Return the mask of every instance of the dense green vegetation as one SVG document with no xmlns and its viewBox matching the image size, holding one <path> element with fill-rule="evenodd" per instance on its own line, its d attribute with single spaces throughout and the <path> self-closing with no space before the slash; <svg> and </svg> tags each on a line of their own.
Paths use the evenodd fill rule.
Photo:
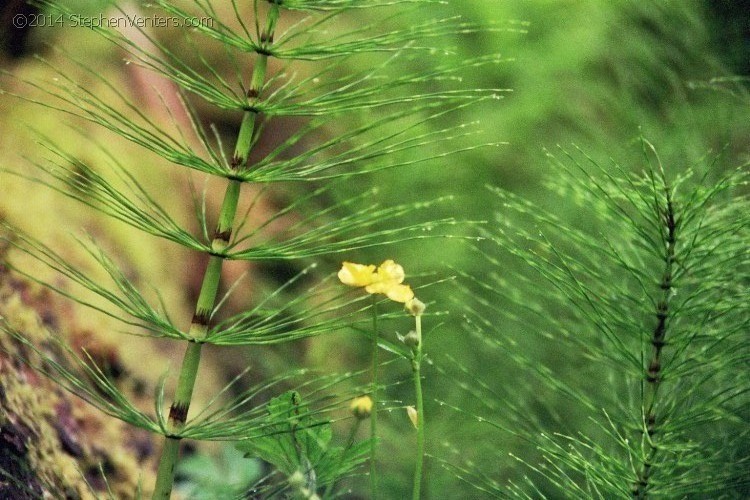
<svg viewBox="0 0 750 500">
<path fill-rule="evenodd" d="M 177 468 L 179 489 L 196 494 L 232 495 L 223 474 L 242 469 L 235 482 L 264 480 L 264 461 L 281 473 L 262 485 L 263 494 L 369 496 L 374 489 L 364 473 L 377 469 L 379 498 L 405 498 L 412 493 L 416 434 L 403 407 L 414 406 L 413 360 L 420 360 L 427 439 L 422 498 L 633 498 L 742 498 L 748 494 L 750 359 L 748 163 L 750 159 L 747 26 L 741 4 L 700 1 L 643 2 L 590 0 L 577 2 L 471 0 L 416 6 L 407 1 L 394 6 L 344 13 L 327 27 L 355 34 L 306 49 L 303 43 L 282 57 L 311 85 L 330 76 L 344 89 L 348 75 L 370 71 L 373 55 L 364 34 L 387 30 L 389 46 L 421 44 L 408 30 L 430 18 L 452 19 L 444 29 L 424 28 L 420 36 L 436 46 L 429 54 L 408 55 L 383 71 L 381 83 L 339 100 L 304 100 L 307 88 L 290 84 L 288 104 L 281 91 L 265 111 L 282 116 L 253 135 L 232 101 L 204 82 L 165 72 L 187 91 L 195 118 L 232 150 L 237 133 L 250 149 L 250 166 L 278 146 L 296 155 L 313 144 L 370 142 L 387 136 L 395 148 L 404 129 L 427 145 L 356 163 L 360 176 L 342 176 L 346 162 L 331 169 L 338 178 L 328 187 L 322 171 L 292 162 L 247 175 L 242 181 L 271 185 L 268 205 L 343 221 L 355 213 L 364 219 L 338 232 L 311 231 L 289 248 L 270 237 L 257 250 L 233 249 L 236 260 L 252 260 L 256 291 L 273 295 L 259 306 L 228 299 L 214 332 L 217 346 L 240 345 L 218 378 L 229 380 L 250 365 L 252 383 L 274 380 L 275 393 L 227 428 L 198 428 L 186 437 L 211 440 L 236 439 L 249 429 L 258 434 L 250 443 L 225 445 L 217 458 L 198 452 Z M 409 332 L 411 318 L 387 299 L 375 308 L 364 294 L 348 291 L 332 277 L 343 262 L 378 263 L 395 258 L 426 308 L 424 342 L 406 349 L 397 338 Z M 372 352 L 369 332 L 372 310 L 379 310 L 381 337 L 377 467 L 371 470 L 367 426 L 343 417 L 350 399 L 368 390 Z M 59 165 L 75 165 L 64 175 L 52 172 L 80 200 L 100 210 L 115 198 L 106 193 L 92 202 L 85 190 L 107 183 L 78 162 L 80 139 L 61 134 L 50 148 Z M 138 56 L 142 48 L 115 36 L 117 48 L 68 30 L 65 51 L 91 68 L 90 51 L 109 80 L 117 77 L 125 49 Z M 224 252 L 212 242 L 201 242 L 157 219 L 146 231 L 199 252 Z M 175 32 L 153 33 L 169 56 L 201 66 L 200 55 Z M 168 160 L 174 156 L 112 114 L 104 125 Z M 214 148 L 209 163 L 194 162 L 189 154 L 177 164 L 236 182 L 221 168 L 222 158 L 210 131 L 204 141 Z M 187 337 L 162 317 L 137 309 L 135 324 L 177 340 Z M 246 55 L 224 62 L 224 48 L 208 43 L 205 49 L 217 74 L 231 74 L 235 65 L 258 64 Z M 279 374 L 302 367 L 326 374 L 302 384 L 314 398 L 284 391 L 296 384 Z M 163 415 L 154 420 L 121 411 L 120 418 L 159 434 L 176 432 Z M 298 142 L 287 141 L 290 131 L 320 112 L 335 117 Z M 25 251 L 50 260 L 75 280 L 75 269 L 29 237 Z M 29 49 L 53 55 L 58 33 L 37 29 Z M 341 55 L 341 64 L 313 78 L 315 58 L 327 59 Z M 242 331 L 220 333 L 233 319 L 264 332 L 260 339 Z M 127 277 L 102 256 L 97 258 L 128 295 Z M 315 456 L 319 482 L 294 474 Z M 284 318 L 278 330 L 262 328 L 269 309 Z M 108 214 L 135 226 L 144 225 L 140 218 L 110 210 Z M 368 190 L 376 186 L 382 210 L 370 211 Z M 259 91 L 263 77 L 245 72 L 249 90 Z M 318 307 L 337 294 L 345 297 L 323 315 Z M 197 233 L 212 231 L 199 206 Z M 106 408 L 100 387 L 84 395 Z M 270 62 L 270 86 L 284 66 Z M 73 12 L 97 12 L 97 6 L 66 6 Z M 314 4 L 334 8 L 350 2 L 319 0 Z M 227 45 L 240 43 L 227 34 L 213 37 Z M 239 399 L 257 390 L 249 385 L 235 393 Z M 314 395 L 331 389 L 335 402 Z M 86 40 L 85 50 L 69 41 Z M 69 386 L 77 375 L 64 373 Z M 106 99 L 93 110 L 106 110 Z"/>
</svg>

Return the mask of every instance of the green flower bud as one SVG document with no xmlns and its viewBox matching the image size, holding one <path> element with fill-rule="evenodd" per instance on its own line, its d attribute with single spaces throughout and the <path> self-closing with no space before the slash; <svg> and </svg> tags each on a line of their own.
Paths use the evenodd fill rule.
<svg viewBox="0 0 750 500">
<path fill-rule="evenodd" d="M 408 312 L 414 316 L 421 316 L 424 312 L 427 306 L 421 301 L 415 297 L 405 303 L 405 307 Z"/>
</svg>

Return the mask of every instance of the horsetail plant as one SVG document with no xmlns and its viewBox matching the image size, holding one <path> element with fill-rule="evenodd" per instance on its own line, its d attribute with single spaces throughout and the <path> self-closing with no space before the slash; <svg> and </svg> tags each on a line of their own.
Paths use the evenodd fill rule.
<svg viewBox="0 0 750 500">
<path fill-rule="evenodd" d="M 453 218 L 420 223 L 416 214 L 443 200 L 383 207 L 372 201 L 375 190 L 322 207 L 337 182 L 348 183 L 353 176 L 414 164 L 482 146 L 471 141 L 471 128 L 435 126 L 449 113 L 498 96 L 501 90 L 462 89 L 460 76 L 473 68 L 502 61 L 496 56 L 454 61 L 445 53 L 437 65 L 432 44 L 441 37 L 480 30 L 455 18 L 431 20 L 403 28 L 388 28 L 396 17 L 382 17 L 379 11 L 434 7 L 432 0 L 253 0 L 251 10 L 233 0 L 226 5 L 204 0 L 181 2 L 156 0 L 162 14 L 180 19 L 188 26 L 196 16 L 214 21 L 194 26 L 186 36 L 194 54 L 188 58 L 146 30 L 139 32 L 149 47 L 101 26 L 90 27 L 127 53 L 127 64 L 135 63 L 172 82 L 184 109 L 166 108 L 169 125 L 151 117 L 116 84 L 101 76 L 96 68 L 67 55 L 80 71 L 108 92 L 106 98 L 44 58 L 37 59 L 55 75 L 49 82 L 23 81 L 37 94 L 23 99 L 97 125 L 155 155 L 160 160 L 225 182 L 223 200 L 215 217 L 207 213 L 206 195 L 194 197 L 198 235 L 168 212 L 160 202 L 106 145 L 97 146 L 116 174 L 115 180 L 48 138 L 40 141 L 49 154 L 46 162 L 31 158 L 42 176 L 26 176 L 141 231 L 204 254 L 207 262 L 188 329 L 172 319 L 161 301 L 157 307 L 93 240 L 79 242 L 115 285 L 110 287 L 65 260 L 58 251 L 9 226 L 9 242 L 103 300 L 95 303 L 66 287 L 39 280 L 61 293 L 121 321 L 133 334 L 169 338 L 185 348 L 174 392 L 168 396 L 165 381 L 158 387 L 153 415 L 134 406 L 91 358 L 77 356 L 78 369 L 49 359 L 38 368 L 109 415 L 164 437 L 152 499 L 168 499 L 171 493 L 182 440 L 245 440 L 249 451 L 280 467 L 296 493 L 313 499 L 319 487 L 332 484 L 342 466 L 347 472 L 360 461 L 360 449 L 332 454 L 321 448 L 330 438 L 313 430 L 329 412 L 347 405 L 350 397 L 325 397 L 325 389 L 350 377 L 326 376 L 305 381 L 306 371 L 269 380 L 222 402 L 231 392 L 228 385 L 197 413 L 191 410 L 203 346 L 249 346 L 288 342 L 352 326 L 358 322 L 356 312 L 376 308 L 358 299 L 345 301 L 324 282 L 289 300 L 284 291 L 309 270 L 245 311 L 219 321 L 222 270 L 227 260 L 253 261 L 303 259 L 424 237 L 424 229 L 456 224 Z M 307 183 L 302 195 L 260 223 L 249 217 L 259 198 L 281 183 Z M 197 110 L 199 102 L 237 115 L 240 124 L 230 153 L 217 129 L 206 130 Z M 257 151 L 267 124 L 279 117 L 295 117 L 280 143 L 264 154 Z M 260 393 L 287 384 L 289 378 L 299 379 L 308 396 L 288 392 L 265 405 L 253 403 Z M 216 64 L 198 47 L 208 38 L 224 49 L 230 71 Z M 414 496 L 418 498 L 424 440 L 421 394 L 418 390 L 420 450 Z M 380 292 L 399 302 L 413 301 L 398 282 Z M 369 20 L 359 28 L 341 32 L 338 23 L 345 14 Z M 76 14 L 61 2 L 41 1 L 45 7 L 69 18 Z M 250 203 L 243 202 L 243 185 L 261 186 Z M 276 445 L 297 457 L 289 460 L 267 454 Z M 368 68 L 355 71 L 349 60 L 367 56 Z M 418 387 L 421 344 L 417 342 L 415 378 Z M 9 266 L 35 280 L 33 273 L 10 262 Z M 7 323 L 3 328 L 22 339 L 24 334 Z M 375 494 L 374 453 L 371 457 L 373 488 Z M 374 435 L 377 410 L 371 411 Z M 353 124 L 337 131 L 342 120 Z"/>
<path fill-rule="evenodd" d="M 748 307 L 750 220 L 747 164 L 722 176 L 715 163 L 682 171 L 665 169 L 652 145 L 643 139 L 643 170 L 635 173 L 618 164 L 606 167 L 580 153 L 554 161 L 556 177 L 548 186 L 581 214 L 580 225 L 572 226 L 551 210 L 500 189 L 492 187 L 502 206 L 494 230 L 487 230 L 487 245 L 476 249 L 490 271 L 486 279 L 464 275 L 476 305 L 465 306 L 466 330 L 495 355 L 508 358 L 520 373 L 511 391 L 475 378 L 463 385 L 486 409 L 472 414 L 507 437 L 514 436 L 529 447 L 517 459 L 527 465 L 532 474 L 505 483 L 487 470 L 456 463 L 444 465 L 489 496 L 523 498 L 743 498 L 748 489 L 748 415 L 750 388 L 746 371 L 750 358 L 750 311 Z M 554 370 L 523 352 L 530 346 L 566 360 L 566 370 Z M 531 419 L 528 405 L 544 405 L 546 419 Z M 516 258 L 533 274 L 507 265 Z M 540 453 L 539 462 L 528 458 Z"/>
</svg>

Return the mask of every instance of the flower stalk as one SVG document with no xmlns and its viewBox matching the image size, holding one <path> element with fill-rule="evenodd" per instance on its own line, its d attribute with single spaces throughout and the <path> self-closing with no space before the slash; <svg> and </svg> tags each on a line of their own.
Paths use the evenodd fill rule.
<svg viewBox="0 0 750 500">
<path fill-rule="evenodd" d="M 371 376 L 372 380 L 372 385 L 371 394 L 373 409 L 370 416 L 370 437 L 371 441 L 370 458 L 370 479 L 371 499 L 376 500 L 378 493 L 377 468 L 376 460 L 377 456 L 377 415 L 378 393 L 379 376 L 378 375 L 379 361 L 378 348 L 378 322 L 377 299 L 373 294 L 372 299 L 373 331 L 372 338 L 372 372 Z"/>
<path fill-rule="evenodd" d="M 407 412 L 417 432 L 417 456 L 415 462 L 413 493 L 413 500 L 419 499 L 421 494 L 425 440 L 424 421 L 424 410 L 421 375 L 421 366 L 423 358 L 422 343 L 422 328 L 421 319 L 426 307 L 414 294 L 410 286 L 403 283 L 405 276 L 403 268 L 392 260 L 386 260 L 379 266 L 358 264 L 344 261 L 338 274 L 339 280 L 345 285 L 364 288 L 373 298 L 373 334 L 372 375 L 373 381 L 372 398 L 375 405 L 377 403 L 378 363 L 377 295 L 381 294 L 396 302 L 403 303 L 405 308 L 415 319 L 415 331 L 398 338 L 411 349 L 411 363 L 417 408 L 408 407 Z M 377 425 L 376 416 L 377 411 L 373 411 L 371 419 L 371 434 L 372 442 L 370 468 L 371 488 L 372 499 L 377 495 L 377 483 L 375 473 L 375 441 Z"/>
<path fill-rule="evenodd" d="M 412 353 L 413 357 L 411 361 L 416 403 L 416 417 L 413 422 L 415 424 L 417 435 L 417 440 L 415 465 L 412 500 L 418 500 L 421 495 L 421 487 L 423 472 L 424 453 L 425 443 L 425 418 L 421 374 L 421 368 L 423 357 L 422 326 L 421 317 L 425 306 L 416 297 L 407 303 L 406 307 L 415 316 L 415 329 L 416 339 L 412 348 Z"/>
<path fill-rule="evenodd" d="M 405 304 L 407 308 L 417 317 L 420 333 L 421 325 L 418 316 L 424 311 L 424 305 L 414 297 L 414 293 L 409 285 L 403 284 L 405 274 L 402 266 L 389 259 L 378 266 L 343 262 L 342 267 L 338 273 L 339 280 L 344 284 L 350 286 L 364 288 L 366 292 L 372 296 L 373 329 L 372 342 L 372 393 L 373 409 L 371 417 L 370 435 L 371 439 L 370 476 L 371 498 L 377 498 L 378 488 L 376 470 L 377 408 L 378 394 L 378 376 L 379 360 L 377 295 L 384 295 L 393 301 Z M 421 385 L 418 396 L 421 402 Z M 418 357 L 421 363 L 421 350 Z M 413 309 L 416 304 L 418 309 Z M 413 311 L 418 310 L 418 315 Z"/>
<path fill-rule="evenodd" d="M 351 402 L 350 407 L 351 412 L 354 417 L 354 422 L 351 427 L 347 438 L 345 442 L 345 450 L 349 450 L 354 444 L 356 435 L 360 427 L 361 422 L 365 419 L 372 417 L 373 401 L 370 396 L 365 395 L 356 398 Z M 328 484 L 324 492 L 323 498 L 331 498 L 333 491 L 335 481 L 328 482 Z"/>
</svg>

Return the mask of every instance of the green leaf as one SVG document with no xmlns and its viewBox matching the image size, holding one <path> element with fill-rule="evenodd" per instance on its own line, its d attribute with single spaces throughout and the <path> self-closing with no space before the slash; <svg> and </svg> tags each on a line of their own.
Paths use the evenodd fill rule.
<svg viewBox="0 0 750 500">
<path fill-rule="evenodd" d="M 333 430 L 330 422 L 313 418 L 309 407 L 302 402 L 299 392 L 289 391 L 269 401 L 267 408 L 265 434 L 237 445 L 237 448 L 245 453 L 245 458 L 259 458 L 272 465 L 288 478 L 300 472 L 305 479 L 306 487 L 312 491 L 352 471 L 364 461 L 369 451 L 369 442 L 363 442 L 344 447 L 332 446 Z"/>
<path fill-rule="evenodd" d="M 233 446 L 224 444 L 219 455 L 215 457 L 205 454 L 198 454 L 187 457 L 180 461 L 177 468 L 178 474 L 185 477 L 187 484 L 186 488 L 189 498 L 214 499 L 235 498 L 241 492 L 245 491 L 252 485 L 261 478 L 263 473 L 260 461 L 256 460 L 251 461 L 245 460 L 243 454 Z"/>
</svg>

